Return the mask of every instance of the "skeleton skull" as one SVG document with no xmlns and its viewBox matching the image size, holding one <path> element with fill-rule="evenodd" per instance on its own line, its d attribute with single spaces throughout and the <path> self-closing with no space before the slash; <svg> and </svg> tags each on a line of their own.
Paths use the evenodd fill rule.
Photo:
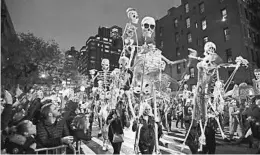
<svg viewBox="0 0 260 155">
<path fill-rule="evenodd" d="M 144 17 L 141 23 L 142 32 L 144 37 L 146 38 L 148 38 L 146 37 L 151 38 L 152 35 L 155 29 L 155 19 L 151 17 Z"/>
<path fill-rule="evenodd" d="M 102 63 L 101 64 L 103 72 L 104 71 L 108 71 L 109 69 L 109 64 L 110 66 L 109 61 L 108 59 L 102 59 Z"/>
<path fill-rule="evenodd" d="M 260 69 L 254 69 L 254 74 L 257 80 L 260 80 Z"/>
<path fill-rule="evenodd" d="M 137 24 L 139 20 L 137 11 L 136 10 L 132 8 L 129 8 L 126 10 L 127 16 L 131 21 L 133 24 Z"/>
<path fill-rule="evenodd" d="M 216 49 L 216 45 L 212 42 L 207 42 L 204 46 L 204 54 L 205 56 L 211 54 L 215 53 Z"/>
<path fill-rule="evenodd" d="M 120 56 L 119 63 L 119 68 L 122 69 L 126 69 L 126 65 L 127 66 L 129 62 L 129 58 L 128 58 L 124 56 L 122 56 L 121 58 Z"/>
</svg>

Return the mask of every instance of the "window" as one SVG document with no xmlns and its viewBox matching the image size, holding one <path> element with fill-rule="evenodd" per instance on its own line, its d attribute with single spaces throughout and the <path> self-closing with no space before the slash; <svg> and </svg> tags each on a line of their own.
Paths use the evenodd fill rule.
<svg viewBox="0 0 260 155">
<path fill-rule="evenodd" d="M 189 28 L 190 26 L 190 18 L 187 18 L 186 21 L 186 27 Z"/>
<path fill-rule="evenodd" d="M 189 70 L 191 79 L 192 78 L 196 77 L 195 76 L 195 72 L 194 67 L 190 67 Z"/>
<path fill-rule="evenodd" d="M 178 26 L 178 19 L 174 19 L 174 27 L 177 28 Z"/>
<path fill-rule="evenodd" d="M 183 68 L 186 68 L 186 62 L 183 62 Z"/>
<path fill-rule="evenodd" d="M 257 37 L 255 32 L 252 32 L 251 37 L 252 35 L 252 42 L 255 43 L 256 43 L 256 37 Z"/>
<path fill-rule="evenodd" d="M 252 30 L 248 28 L 248 38 L 252 38 Z"/>
<path fill-rule="evenodd" d="M 198 25 L 196 21 L 195 24 L 195 28 L 198 28 Z"/>
<path fill-rule="evenodd" d="M 222 20 L 223 21 L 227 19 L 227 10 L 225 8 L 221 10 Z"/>
<path fill-rule="evenodd" d="M 177 31 L 175 34 L 175 41 L 178 42 L 179 42 L 180 38 L 179 40 L 179 33 Z"/>
<path fill-rule="evenodd" d="M 224 28 L 223 32 L 224 30 L 224 37 L 225 41 L 231 40 L 230 39 L 230 32 L 228 28 Z"/>
<path fill-rule="evenodd" d="M 162 40 L 160 43 L 160 48 L 163 48 L 163 44 L 164 45 Z"/>
<path fill-rule="evenodd" d="M 163 34 L 163 27 L 160 27 L 159 32 L 160 32 L 160 36 L 164 35 Z"/>
<path fill-rule="evenodd" d="M 177 74 L 181 74 L 181 68 L 180 64 L 177 64 L 176 68 L 177 66 Z"/>
<path fill-rule="evenodd" d="M 257 63 L 257 55 L 252 48 L 251 51 L 252 61 L 255 63 Z"/>
<path fill-rule="evenodd" d="M 228 63 L 232 63 L 232 53 L 231 49 L 227 49 L 226 52 L 227 61 Z"/>
<path fill-rule="evenodd" d="M 176 57 L 179 57 L 181 55 L 180 50 L 180 48 L 178 46 L 176 49 Z"/>
<path fill-rule="evenodd" d="M 187 35 L 188 43 L 191 43 L 192 41 L 192 37 L 191 33 L 188 33 Z"/>
<path fill-rule="evenodd" d="M 202 30 L 205 30 L 207 27 L 206 19 L 203 19 L 202 22 Z"/>
<path fill-rule="evenodd" d="M 197 44 L 198 46 L 202 46 L 202 39 L 198 38 L 197 40 Z"/>
<path fill-rule="evenodd" d="M 208 42 L 208 37 L 207 36 L 203 38 L 203 43 L 206 44 L 204 43 Z"/>
<path fill-rule="evenodd" d="M 185 4 L 185 12 L 188 13 L 189 11 L 189 4 L 187 4 L 189 3 Z"/>
<path fill-rule="evenodd" d="M 249 19 L 249 14 L 246 8 L 244 8 L 245 12 L 246 19 Z"/>
<path fill-rule="evenodd" d="M 204 13 L 205 9 L 204 7 L 204 3 L 200 3 L 199 6 L 199 10 L 201 14 Z"/>
<path fill-rule="evenodd" d="M 103 46 L 107 49 L 109 49 L 109 45 L 105 45 Z"/>
</svg>

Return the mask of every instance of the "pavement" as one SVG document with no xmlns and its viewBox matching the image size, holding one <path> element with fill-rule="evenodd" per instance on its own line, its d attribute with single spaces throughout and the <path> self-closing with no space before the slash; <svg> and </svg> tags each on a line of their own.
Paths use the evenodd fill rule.
<svg viewBox="0 0 260 155">
<path fill-rule="evenodd" d="M 191 153 L 188 146 L 184 145 L 183 144 L 184 139 L 186 130 L 184 129 L 178 128 L 174 128 L 175 126 L 175 121 L 173 121 L 173 127 L 171 132 L 167 132 L 165 129 L 163 132 L 164 133 L 160 141 L 162 142 L 160 146 L 160 150 L 162 154 L 191 154 Z M 238 145 L 235 145 L 230 142 L 225 142 L 222 138 L 220 132 L 218 131 L 216 135 L 217 146 L 216 149 L 216 154 L 254 154 L 256 151 L 256 149 L 252 149 L 248 148 L 248 144 L 246 143 L 242 143 Z M 82 147 L 84 154 L 113 154 L 113 149 L 111 145 L 110 143 L 108 151 L 103 151 L 102 148 L 103 141 L 102 137 L 97 137 L 99 129 L 97 123 L 93 123 L 92 130 L 92 139 L 89 141 L 85 141 Z M 131 127 L 124 129 L 124 141 L 122 145 L 121 152 L 120 154 L 124 155 L 125 154 L 134 154 L 134 144 L 135 132 L 132 132 Z M 228 128 L 225 128 L 224 131 L 227 136 L 228 136 Z M 168 146 L 162 144 L 167 144 L 168 142 Z M 235 136 L 235 138 L 239 138 L 237 137 Z"/>
</svg>

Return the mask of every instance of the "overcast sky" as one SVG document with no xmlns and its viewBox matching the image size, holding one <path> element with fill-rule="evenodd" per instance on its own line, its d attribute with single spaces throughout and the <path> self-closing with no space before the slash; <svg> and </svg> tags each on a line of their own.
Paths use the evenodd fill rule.
<svg viewBox="0 0 260 155">
<path fill-rule="evenodd" d="M 30 31 L 39 37 L 42 37 L 46 40 L 51 39 L 55 39 L 60 46 L 61 49 L 68 49 L 74 45 L 77 51 L 82 47 L 90 36 L 97 34 L 98 28 L 99 26 L 110 27 L 114 25 L 117 25 L 123 28 L 128 21 L 125 10 L 129 7 L 136 8 L 139 14 L 140 20 L 145 16 L 151 16 L 158 19 L 167 14 L 167 10 L 174 6 L 180 5 L 180 0 L 6 0 L 7 6 L 13 22 L 16 32 L 26 32 Z"/>
</svg>

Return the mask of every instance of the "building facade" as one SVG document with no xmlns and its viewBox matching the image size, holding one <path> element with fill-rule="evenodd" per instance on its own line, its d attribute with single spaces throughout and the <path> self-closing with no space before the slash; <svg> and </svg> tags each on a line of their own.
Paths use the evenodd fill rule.
<svg viewBox="0 0 260 155">
<path fill-rule="evenodd" d="M 3 68 L 5 65 L 4 66 L 5 62 L 9 59 L 5 56 L 8 55 L 9 47 L 10 46 L 9 43 L 15 41 L 13 40 L 17 39 L 17 36 L 12 22 L 11 17 L 8 10 L 5 0 L 1 0 L 1 63 Z"/>
<path fill-rule="evenodd" d="M 110 63 L 110 70 L 113 70 L 114 68 L 118 68 L 118 61 L 123 47 L 122 38 L 121 40 L 122 32 L 122 28 L 121 28 L 117 26 L 113 26 L 110 28 L 100 27 L 98 30 L 98 34 L 95 36 L 91 36 L 86 42 L 86 46 L 84 46 L 80 49 L 80 53 L 78 67 L 79 72 L 85 75 L 89 75 L 88 70 L 92 69 L 101 70 L 101 63 L 102 59 L 109 59 Z"/>
<path fill-rule="evenodd" d="M 167 15 L 156 21 L 157 26 L 156 29 L 156 46 L 162 50 L 164 55 L 171 60 L 177 60 L 187 58 L 189 53 L 188 48 L 192 48 L 198 51 L 198 56 L 203 57 L 204 48 L 204 44 L 209 41 L 214 42 L 217 47 L 217 54 L 222 58 L 225 63 L 235 63 L 235 58 L 238 56 L 245 58 L 250 62 L 249 68 L 241 67 L 236 74 L 233 80 L 236 83 L 246 82 L 251 83 L 251 79 L 254 78 L 253 71 L 254 68 L 260 68 L 260 24 L 259 7 L 259 0 L 190 0 L 181 0 L 182 4 L 180 6 L 169 9 Z M 187 71 L 191 78 L 187 83 L 189 84 L 190 88 L 197 83 L 197 72 L 196 65 L 197 63 L 194 59 L 194 62 L 188 69 L 185 63 L 169 67 L 166 70 L 172 77 L 178 80 L 182 78 L 184 72 Z M 229 69 L 220 69 L 220 78 L 225 81 L 226 81 L 234 69 Z"/>
</svg>

